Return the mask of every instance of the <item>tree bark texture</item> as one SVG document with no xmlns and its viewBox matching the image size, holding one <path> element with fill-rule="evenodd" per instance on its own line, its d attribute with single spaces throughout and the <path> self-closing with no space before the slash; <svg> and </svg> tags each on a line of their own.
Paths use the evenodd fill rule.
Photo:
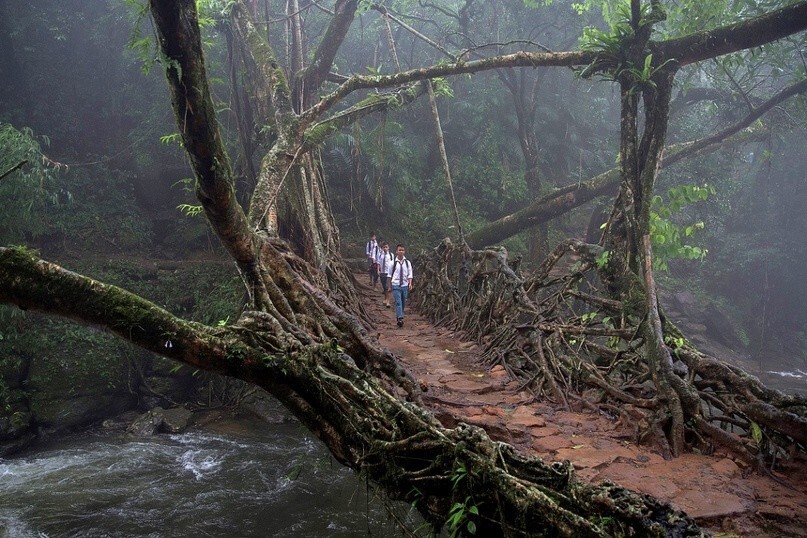
<svg viewBox="0 0 807 538">
<path fill-rule="evenodd" d="M 275 396 L 323 442 L 338 461 L 358 471 L 390 497 L 412 503 L 434 527 L 442 527 L 453 504 L 463 502 L 478 509 L 474 519 L 479 532 L 488 535 L 614 536 L 629 532 L 649 536 L 703 536 L 692 520 L 667 505 L 611 484 L 592 486 L 576 481 L 570 463 L 545 464 L 539 459 L 521 457 L 509 445 L 494 442 L 479 428 L 463 425 L 448 431 L 419 406 L 404 401 L 403 381 L 368 374 L 370 357 L 359 349 L 343 350 L 337 342 L 319 343 L 305 335 L 291 334 L 263 312 L 247 312 L 234 326 L 211 328 L 184 321 L 136 295 L 65 270 L 21 248 L 0 248 L 0 301 L 75 319 L 110 331 L 142 347 L 193 366 L 252 382 Z"/>
<path fill-rule="evenodd" d="M 338 238 L 320 169 L 311 151 L 334 125 L 348 124 L 367 114 L 400 106 L 402 96 L 417 97 L 424 89 L 411 83 L 437 77 L 512 66 L 580 66 L 599 60 L 590 52 L 524 53 L 428 67 L 390 75 L 351 77 L 311 106 L 300 95 L 313 96 L 326 77 L 357 8 L 355 0 L 340 0 L 314 61 L 303 72 L 301 85 L 290 84 L 267 42 L 257 31 L 240 1 L 232 5 L 232 23 L 250 91 L 257 99 L 256 120 L 270 131 L 248 212 L 237 203 L 233 173 L 217 123 L 206 75 L 194 0 L 149 0 L 176 120 L 197 181 L 197 195 L 212 226 L 238 267 L 251 294 L 245 312 L 234 325 L 214 328 L 184 321 L 136 295 L 65 270 L 21 248 L 0 248 L 0 302 L 51 313 L 102 327 L 142 347 L 179 361 L 257 384 L 276 396 L 327 446 L 337 460 L 357 470 L 392 497 L 412 503 L 436 529 L 443 526 L 453 505 L 464 504 L 480 535 L 597 536 L 703 536 L 688 516 L 655 500 L 606 483 L 594 486 L 578 483 L 568 462 L 549 465 L 515 453 L 511 446 L 491 441 L 484 432 L 469 425 L 447 430 L 419 406 L 419 386 L 390 353 L 380 348 L 356 316 L 353 284 L 336 250 Z M 499 360 L 522 357 L 521 371 L 540 365 L 533 388 L 557 396 L 584 382 L 600 390 L 602 399 L 659 412 L 660 395 L 636 391 L 652 373 L 638 352 L 639 327 L 629 318 L 609 325 L 586 322 L 569 296 L 617 315 L 627 307 L 621 297 L 603 297 L 584 287 L 583 270 L 560 273 L 552 268 L 569 252 L 575 252 L 592 272 L 604 247 L 569 240 L 553 253 L 536 278 L 524 278 L 508 264 L 505 251 L 482 251 L 467 259 L 447 242 L 420 269 L 435 286 L 417 291 L 422 309 L 438 319 L 490 337 L 489 352 Z M 776 450 L 793 441 L 805 443 L 804 403 L 798 399 L 788 400 L 683 344 L 675 349 L 691 373 L 686 379 L 717 412 L 701 415 L 689 431 L 714 439 L 723 431 L 711 425 L 729 415 L 736 423 L 760 425 Z M 721 53 L 766 42 L 765 32 L 786 36 L 776 25 L 785 23 L 790 33 L 807 26 L 804 1 L 741 26 L 747 37 L 716 43 L 705 34 L 673 43 L 647 44 L 664 59 L 680 52 L 683 63 L 717 51 Z M 644 198 L 631 198 L 639 187 L 642 197 L 650 197 L 663 141 L 663 126 L 657 126 L 659 137 L 634 150 L 648 154 L 647 176 L 623 174 L 622 184 L 634 189 L 619 208 L 633 219 Z M 375 97 L 371 105 L 325 117 L 341 99 L 362 88 L 404 88 L 396 95 Z M 289 230 L 298 235 L 297 253 L 266 221 L 281 192 L 290 216 Z M 673 330 L 660 316 L 651 323 L 671 334 Z M 542 355 L 533 360 L 530 346 L 540 346 Z M 746 438 L 730 437 L 752 452 Z M 613 337 L 621 342 L 615 350 L 606 344 Z M 724 394 L 722 387 L 737 388 L 737 393 Z"/>
<path fill-rule="evenodd" d="M 658 309 L 652 272 L 645 272 L 648 294 L 641 294 L 641 302 L 629 308 L 637 313 L 627 316 L 624 302 L 610 298 L 600 276 L 610 269 L 597 263 L 605 248 L 570 239 L 559 245 L 533 274 L 523 274 L 509 262 L 505 249 L 489 249 L 470 253 L 446 240 L 439 247 L 416 259 L 421 284 L 414 298 L 419 311 L 427 314 L 434 322 L 462 332 L 484 344 L 484 359 L 489 367 L 501 363 L 538 398 L 545 398 L 559 404 L 620 414 L 637 427 L 635 441 L 654 444 L 670 456 L 692 447 L 707 452 L 724 445 L 755 466 L 766 459 L 786 457 L 790 450 L 803 450 L 807 438 L 807 399 L 764 388 L 759 380 L 738 369 L 698 352 Z M 765 434 L 761 442 L 750 433 L 757 425 Z M 663 431 L 672 424 L 678 428 L 670 439 Z M 653 262 L 645 254 L 644 263 Z"/>
</svg>

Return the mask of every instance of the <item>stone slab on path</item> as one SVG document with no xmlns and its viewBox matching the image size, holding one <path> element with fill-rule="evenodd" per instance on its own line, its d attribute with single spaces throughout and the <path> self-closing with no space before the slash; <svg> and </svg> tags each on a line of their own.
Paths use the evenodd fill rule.
<svg viewBox="0 0 807 538">
<path fill-rule="evenodd" d="M 384 307 L 379 292 L 364 284 L 367 275 L 356 275 L 359 291 L 376 326 L 368 332 L 376 335 L 382 345 L 392 351 L 425 389 L 424 402 L 445 427 L 453 427 L 462 422 L 483 427 L 492 438 L 513 444 L 520 451 L 550 461 L 570 460 L 580 480 L 595 481 L 609 480 L 669 502 L 687 513 L 712 532 L 725 536 L 807 536 L 803 523 L 807 521 L 807 466 L 804 461 L 793 464 L 779 481 L 754 473 L 748 475 L 746 468 L 725 454 L 704 455 L 689 454 L 667 461 L 653 448 L 635 444 L 633 431 L 599 415 L 557 409 L 549 402 L 538 401 L 517 382 L 510 379 L 502 366 L 490 368 L 480 362 L 480 348 L 457 332 L 431 325 L 425 318 L 410 310 L 406 314 L 404 328 L 396 327 L 394 310 Z"/>
</svg>

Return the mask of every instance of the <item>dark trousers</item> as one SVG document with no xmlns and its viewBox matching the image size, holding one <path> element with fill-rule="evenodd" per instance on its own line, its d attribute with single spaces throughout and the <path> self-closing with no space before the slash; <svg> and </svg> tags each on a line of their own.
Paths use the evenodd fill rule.
<svg viewBox="0 0 807 538">
<path fill-rule="evenodd" d="M 388 281 L 388 276 L 385 272 L 380 274 L 380 279 L 382 286 L 382 291 L 386 293 L 388 289 L 387 283 Z"/>
</svg>

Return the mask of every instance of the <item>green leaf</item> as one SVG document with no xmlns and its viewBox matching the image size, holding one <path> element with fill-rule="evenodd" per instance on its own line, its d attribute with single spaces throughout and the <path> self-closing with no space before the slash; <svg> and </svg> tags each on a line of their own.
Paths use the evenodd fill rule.
<svg viewBox="0 0 807 538">
<path fill-rule="evenodd" d="M 751 421 L 750 424 L 750 432 L 753 439 L 757 445 L 761 445 L 763 438 L 763 434 L 761 429 L 759 425 L 755 422 Z"/>
</svg>

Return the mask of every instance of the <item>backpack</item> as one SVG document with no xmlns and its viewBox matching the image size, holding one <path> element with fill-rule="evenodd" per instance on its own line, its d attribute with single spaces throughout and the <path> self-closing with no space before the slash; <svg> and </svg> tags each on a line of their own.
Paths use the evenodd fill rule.
<svg viewBox="0 0 807 538">
<path fill-rule="evenodd" d="M 396 266 L 398 263 L 397 257 L 394 262 L 391 270 L 389 274 L 389 275 L 391 279 L 395 272 Z M 411 264 L 410 260 L 407 259 L 405 260 L 407 265 L 411 273 Z"/>
</svg>

